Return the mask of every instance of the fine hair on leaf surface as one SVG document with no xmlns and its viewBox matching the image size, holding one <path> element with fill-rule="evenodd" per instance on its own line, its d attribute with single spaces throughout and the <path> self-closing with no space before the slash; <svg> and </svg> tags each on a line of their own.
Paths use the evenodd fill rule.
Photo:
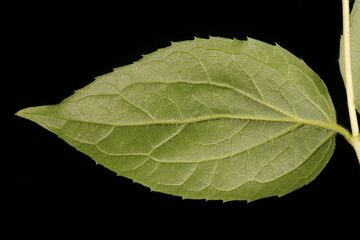
<svg viewBox="0 0 360 240">
<path fill-rule="evenodd" d="M 17 115 L 35 122 L 60 137 L 70 145 L 120 176 L 128 178 L 153 190 L 189 199 L 220 200 L 224 201 L 241 200 L 251 201 L 272 196 L 283 196 L 309 183 L 322 171 L 334 152 L 336 134 L 340 133 L 348 140 L 352 138 L 349 132 L 337 124 L 335 110 L 327 88 L 319 76 L 301 60 L 280 46 L 268 44 L 251 38 L 244 40 L 211 37 L 207 39 L 199 38 L 188 41 L 178 42 L 147 55 L 133 64 L 117 68 L 112 72 L 96 78 L 94 82 L 79 90 L 59 104 L 22 109 Z"/>
</svg>

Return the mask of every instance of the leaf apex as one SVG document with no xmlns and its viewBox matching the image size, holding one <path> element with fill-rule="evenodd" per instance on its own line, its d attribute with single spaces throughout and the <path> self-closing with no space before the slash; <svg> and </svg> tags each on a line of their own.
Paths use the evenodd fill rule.
<svg viewBox="0 0 360 240">
<path fill-rule="evenodd" d="M 47 105 L 43 106 L 31 107 L 23 109 L 14 114 L 15 115 L 26 119 L 34 122 L 48 130 L 52 132 L 57 132 L 55 131 L 59 129 L 65 124 L 66 120 L 58 118 L 53 113 L 54 107 L 56 106 Z"/>
<path fill-rule="evenodd" d="M 37 111 L 33 111 L 37 108 L 39 107 L 29 107 L 27 108 L 22 109 L 15 113 L 16 116 L 24 118 L 28 118 L 29 116 L 30 115 L 34 113 L 35 112 Z"/>
</svg>

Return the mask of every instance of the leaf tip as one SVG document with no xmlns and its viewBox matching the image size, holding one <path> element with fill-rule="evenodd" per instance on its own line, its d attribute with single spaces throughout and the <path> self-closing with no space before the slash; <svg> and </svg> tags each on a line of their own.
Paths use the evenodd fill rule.
<svg viewBox="0 0 360 240">
<path fill-rule="evenodd" d="M 30 108 L 26 108 L 22 109 L 15 113 L 16 116 L 32 121 L 37 122 L 35 119 L 36 113 L 36 109 L 39 107 L 28 107 Z"/>
<path fill-rule="evenodd" d="M 55 133 L 55 132 L 63 126 L 66 120 L 58 118 L 55 113 L 54 110 L 54 106 L 39 106 L 37 107 L 31 107 L 23 109 L 15 113 L 15 115 L 34 122 L 48 130 Z"/>
<path fill-rule="evenodd" d="M 28 114 L 31 114 L 31 107 L 29 108 L 25 108 L 20 110 L 13 115 L 24 118 L 27 118 Z"/>
</svg>

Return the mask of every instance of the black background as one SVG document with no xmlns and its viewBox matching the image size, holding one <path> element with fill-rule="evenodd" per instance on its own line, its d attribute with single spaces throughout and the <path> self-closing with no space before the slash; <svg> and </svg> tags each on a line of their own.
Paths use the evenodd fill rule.
<svg viewBox="0 0 360 240">
<path fill-rule="evenodd" d="M 348 128 L 348 120 L 345 93 L 337 62 L 341 27 L 341 0 L 320 0 L 262 1 L 248 0 L 224 1 L 199 1 L 119 2 L 92 1 L 80 4 L 54 3 L 14 3 L 3 11 L 12 13 L 3 21 L 3 57 L 6 61 L 2 81 L 2 104 L 5 111 L 2 115 L 2 174 L 5 178 L 2 198 L 6 200 L 2 216 L 8 222 L 5 226 L 15 236 L 19 234 L 53 236 L 61 234 L 99 235 L 112 234 L 117 238 L 143 235 L 172 238 L 178 235 L 190 239 L 194 236 L 213 236 L 236 237 L 241 240 L 243 236 L 272 238 L 306 239 L 315 233 L 319 236 L 336 233 L 351 234 L 359 226 L 360 180 L 360 168 L 353 150 L 341 136 L 337 136 L 337 146 L 333 157 L 322 173 L 310 184 L 284 197 L 264 199 L 250 203 L 239 201 L 224 203 L 219 201 L 189 200 L 154 192 L 125 178 L 117 177 L 110 171 L 94 163 L 90 158 L 77 151 L 49 132 L 29 121 L 16 117 L 14 113 L 25 107 L 58 103 L 78 89 L 93 81 L 94 77 L 110 72 L 113 68 L 129 64 L 140 59 L 142 55 L 170 45 L 170 41 L 192 40 L 194 36 L 206 38 L 214 36 L 243 39 L 247 36 L 270 43 L 277 43 L 305 61 L 326 83 L 337 110 L 338 122 Z"/>
</svg>

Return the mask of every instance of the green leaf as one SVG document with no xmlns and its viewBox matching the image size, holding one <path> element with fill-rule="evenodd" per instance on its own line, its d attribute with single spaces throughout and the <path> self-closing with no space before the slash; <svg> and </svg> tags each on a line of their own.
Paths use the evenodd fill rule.
<svg viewBox="0 0 360 240">
<path fill-rule="evenodd" d="M 355 1 L 352 10 L 350 17 L 350 37 L 351 57 L 352 75 L 354 91 L 355 105 L 356 109 L 360 114 L 360 1 Z M 343 38 L 342 36 L 340 46 L 340 57 L 339 62 L 342 75 L 345 80 L 344 71 L 344 59 Z"/>
<path fill-rule="evenodd" d="M 336 123 L 335 111 L 326 87 L 322 81 L 305 63 L 282 48 L 251 39 L 244 41 L 219 38 L 201 39 L 197 38 L 192 41 L 179 42 L 148 55 L 131 65 L 118 68 L 111 73 L 102 76 L 58 105 L 24 109 L 16 114 L 33 121 L 56 134 L 78 150 L 88 155 L 98 163 L 123 176 L 149 187 L 153 190 L 193 199 L 251 200 L 272 196 L 282 196 L 312 181 L 324 167 L 333 153 L 336 133 L 340 127 Z"/>
</svg>

